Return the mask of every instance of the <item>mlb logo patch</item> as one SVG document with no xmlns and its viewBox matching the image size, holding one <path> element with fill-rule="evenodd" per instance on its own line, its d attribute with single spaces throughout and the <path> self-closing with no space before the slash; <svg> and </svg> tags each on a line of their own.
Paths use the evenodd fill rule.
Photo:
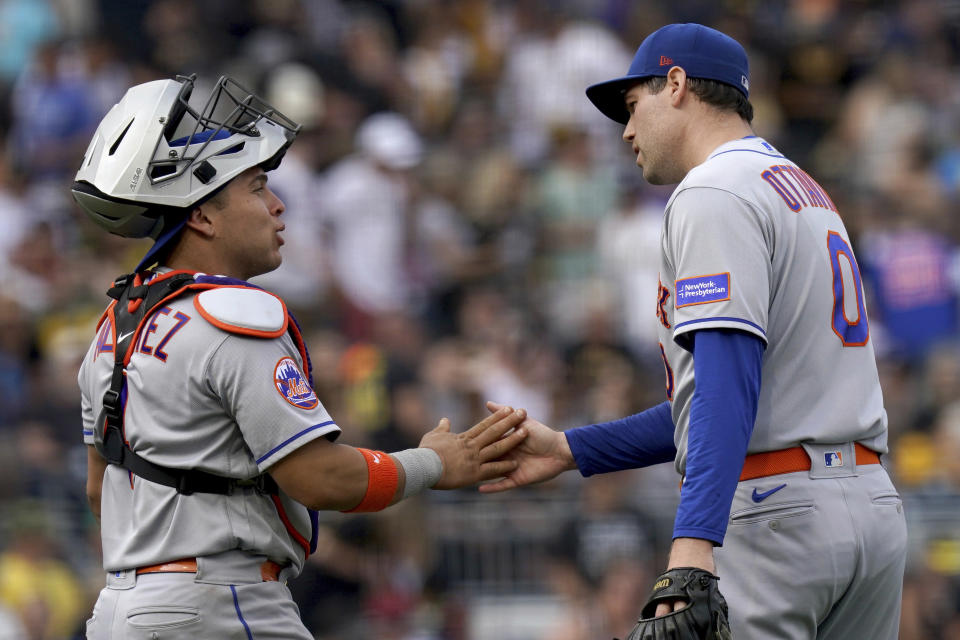
<svg viewBox="0 0 960 640">
<path fill-rule="evenodd" d="M 288 356 L 278 360 L 274 374 L 274 383 L 277 390 L 286 401 L 295 407 L 307 410 L 318 407 L 319 401 L 308 381 L 294 360 Z"/>
<path fill-rule="evenodd" d="M 840 467 L 844 466 L 843 465 L 842 452 L 838 451 L 824 452 L 825 466 L 829 468 Z"/>
<path fill-rule="evenodd" d="M 675 282 L 676 300 L 676 308 L 730 300 L 730 272 L 718 274 L 699 276 L 679 279 Z"/>
</svg>

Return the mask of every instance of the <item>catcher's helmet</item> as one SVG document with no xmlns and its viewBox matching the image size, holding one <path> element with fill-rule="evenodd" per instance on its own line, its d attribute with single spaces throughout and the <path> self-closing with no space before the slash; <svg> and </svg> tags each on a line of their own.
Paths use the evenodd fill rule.
<svg viewBox="0 0 960 640">
<path fill-rule="evenodd" d="M 190 209 L 207 199 L 243 171 L 258 165 L 269 171 L 278 165 L 301 127 L 229 77 L 221 77 L 200 111 L 189 105 L 196 75 L 149 82 L 132 87 L 101 121 L 87 149 L 71 190 L 75 201 L 98 224 L 112 233 L 131 238 L 151 237 L 157 242 L 137 268 L 143 267 L 181 228 Z"/>
</svg>

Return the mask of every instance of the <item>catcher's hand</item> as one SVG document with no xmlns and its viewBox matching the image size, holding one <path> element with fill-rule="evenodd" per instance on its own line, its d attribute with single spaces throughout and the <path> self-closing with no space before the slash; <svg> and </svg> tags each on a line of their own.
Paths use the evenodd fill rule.
<svg viewBox="0 0 960 640">
<path fill-rule="evenodd" d="M 718 578 L 705 570 L 689 567 L 682 567 L 669 570 L 660 576 L 655 583 L 651 594 L 641 613 L 641 618 L 626 640 L 731 640 L 731 634 L 728 622 L 728 610 L 727 605 L 717 586 Z M 686 606 L 660 617 L 653 617 L 659 602 L 670 602 L 678 599 L 686 601 Z"/>
</svg>

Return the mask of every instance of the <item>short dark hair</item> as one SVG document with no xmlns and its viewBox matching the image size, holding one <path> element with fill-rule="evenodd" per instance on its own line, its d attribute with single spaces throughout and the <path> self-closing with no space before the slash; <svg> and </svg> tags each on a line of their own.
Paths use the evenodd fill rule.
<svg viewBox="0 0 960 640">
<path fill-rule="evenodd" d="M 687 86 L 700 100 L 723 111 L 733 111 L 748 123 L 752 122 L 753 116 L 753 106 L 746 97 L 737 88 L 725 83 L 708 79 L 687 77 Z M 666 76 L 652 76 L 639 82 L 651 93 L 656 94 L 663 90 L 666 85 Z"/>
</svg>

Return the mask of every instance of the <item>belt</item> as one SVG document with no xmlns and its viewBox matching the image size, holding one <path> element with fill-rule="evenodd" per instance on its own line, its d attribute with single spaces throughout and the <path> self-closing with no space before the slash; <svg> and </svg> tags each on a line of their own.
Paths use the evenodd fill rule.
<svg viewBox="0 0 960 640">
<path fill-rule="evenodd" d="M 809 471 L 811 467 L 811 460 L 803 447 L 798 446 L 781 450 L 752 454 L 747 456 L 739 480 L 743 481 L 766 476 L 802 471 Z M 880 455 L 859 443 L 855 443 L 855 465 L 880 464 Z"/>
<path fill-rule="evenodd" d="M 175 561 L 136 568 L 136 575 L 159 573 L 197 573 L 197 562 L 196 558 L 188 558 Z M 280 564 L 268 560 L 263 563 L 260 568 L 261 577 L 263 582 L 275 582 L 279 581 L 279 574 L 283 568 Z"/>
</svg>

